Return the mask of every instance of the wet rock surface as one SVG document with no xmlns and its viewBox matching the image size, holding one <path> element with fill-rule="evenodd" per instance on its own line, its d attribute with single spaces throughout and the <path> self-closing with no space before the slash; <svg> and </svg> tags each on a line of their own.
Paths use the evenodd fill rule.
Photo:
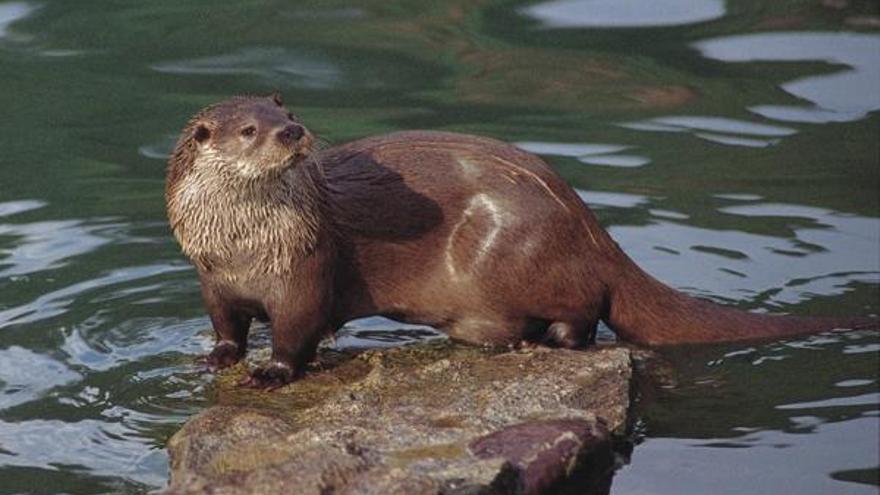
<svg viewBox="0 0 880 495">
<path fill-rule="evenodd" d="M 243 366 L 225 373 L 217 380 L 218 404 L 190 420 L 167 444 L 171 459 L 171 483 L 166 493 L 423 494 L 470 494 L 607 493 L 613 467 L 611 433 L 624 431 L 630 396 L 631 356 L 626 348 L 610 347 L 579 351 L 541 349 L 502 353 L 444 344 L 365 352 L 354 357 L 323 356 L 316 368 L 299 381 L 271 393 L 252 391 L 233 386 L 244 372 Z"/>
</svg>

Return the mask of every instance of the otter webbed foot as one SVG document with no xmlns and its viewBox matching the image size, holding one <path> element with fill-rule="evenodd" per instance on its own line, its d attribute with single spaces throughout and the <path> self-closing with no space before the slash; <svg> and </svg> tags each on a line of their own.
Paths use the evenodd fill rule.
<svg viewBox="0 0 880 495">
<path fill-rule="evenodd" d="M 296 373 L 292 367 L 279 361 L 275 361 L 267 365 L 258 367 L 251 372 L 249 376 L 242 380 L 239 385 L 247 387 L 269 390 L 273 390 L 293 381 L 296 377 Z"/>
<path fill-rule="evenodd" d="M 226 340 L 222 340 L 217 342 L 212 350 L 205 359 L 208 369 L 213 372 L 234 365 L 244 357 L 245 349 L 234 342 Z"/>
</svg>

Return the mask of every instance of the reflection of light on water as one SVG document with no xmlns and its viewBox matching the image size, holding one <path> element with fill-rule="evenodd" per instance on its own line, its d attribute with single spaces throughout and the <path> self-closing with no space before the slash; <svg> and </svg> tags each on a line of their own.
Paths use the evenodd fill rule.
<svg viewBox="0 0 880 495">
<path fill-rule="evenodd" d="M 32 12 L 35 8 L 33 5 L 25 2 L 11 2 L 7 3 L 0 3 L 0 38 L 6 37 L 8 33 L 8 26 L 14 22 L 24 18 Z"/>
<path fill-rule="evenodd" d="M 578 158 L 581 162 L 592 165 L 600 165 L 617 167 L 630 168 L 639 167 L 651 163 L 649 158 L 637 155 L 597 155 L 595 156 L 589 156 Z"/>
<path fill-rule="evenodd" d="M 44 207 L 47 203 L 39 200 L 19 200 L 21 201 L 16 201 L 0 203 L 0 217 L 9 216 L 28 211 Z"/>
<path fill-rule="evenodd" d="M 795 134 L 797 130 L 786 127 L 758 123 L 742 120 L 721 117 L 701 116 L 668 116 L 641 121 L 618 124 L 623 128 L 652 132 L 691 132 L 694 136 L 709 141 L 727 145 L 765 148 L 779 143 L 779 138 Z"/>
<path fill-rule="evenodd" d="M 320 9 L 312 8 L 293 11 L 289 13 L 279 12 L 280 15 L 296 19 L 309 20 L 343 20 L 360 19 L 366 17 L 366 13 L 363 9 L 351 7 L 352 8 Z"/>
<path fill-rule="evenodd" d="M 865 439 L 878 438 L 880 422 L 872 417 L 861 417 L 843 422 L 811 422 L 811 435 L 798 430 L 792 433 L 774 430 L 759 430 L 731 438 L 704 439 L 649 438 L 636 450 L 633 468 L 622 470 L 615 475 L 614 488 L 617 493 L 699 493 L 725 494 L 756 493 L 821 493 L 845 495 L 861 495 L 876 494 L 876 487 L 861 484 L 836 481 L 828 473 L 876 466 L 878 461 L 877 445 Z M 719 466 L 736 466 L 736 469 L 719 469 Z M 670 468 L 678 474 L 669 477 Z"/>
<path fill-rule="evenodd" d="M 863 344 L 861 345 L 851 345 L 846 347 L 843 352 L 845 354 L 852 354 L 873 353 L 880 352 L 880 344 Z"/>
<path fill-rule="evenodd" d="M 872 379 L 849 379 L 838 382 L 834 384 L 837 387 L 847 388 L 852 387 L 859 387 L 863 386 L 870 385 L 876 381 Z"/>
<path fill-rule="evenodd" d="M 50 221 L 21 224 L 0 224 L 0 236 L 11 236 L 17 238 L 14 248 L 0 249 L 0 267 L 7 266 L 0 270 L 0 277 L 7 277 L 32 273 L 60 267 L 66 259 L 95 250 L 99 246 L 109 243 L 112 238 L 101 233 L 120 225 L 86 225 L 77 220 L 65 220 L 63 221 Z"/>
<path fill-rule="evenodd" d="M 29 323 L 42 320 L 65 313 L 76 297 L 86 292 L 119 284 L 143 279 L 161 274 L 188 269 L 184 267 L 162 264 L 158 264 L 117 269 L 103 276 L 75 283 L 59 289 L 45 293 L 28 303 L 0 310 L 0 328 L 16 324 Z"/>
<path fill-rule="evenodd" d="M 795 134 L 796 130 L 790 128 L 722 117 L 694 116 L 670 116 L 654 119 L 652 121 L 660 124 L 684 129 L 727 133 L 728 134 L 741 134 L 754 136 L 775 137 L 789 136 Z"/>
<path fill-rule="evenodd" d="M 774 120 L 813 123 L 851 121 L 863 118 L 868 112 L 880 110 L 880 35 L 849 33 L 792 32 L 788 33 L 767 33 L 740 35 L 707 40 L 694 44 L 706 57 L 729 62 L 778 61 L 822 61 L 849 66 L 851 68 L 829 74 L 801 78 L 783 84 L 782 89 L 795 96 L 812 102 L 814 106 L 794 106 L 762 105 L 750 107 L 751 111 Z"/>
<path fill-rule="evenodd" d="M 521 12 L 542 22 L 543 26 L 549 28 L 601 27 L 619 28 L 636 27 L 669 26 L 689 24 L 708 21 L 722 17 L 725 13 L 725 5 L 723 0 L 552 0 L 524 8 Z"/>
<path fill-rule="evenodd" d="M 168 138 L 165 142 L 158 144 L 144 145 L 138 148 L 138 151 L 140 155 L 150 159 L 167 160 L 169 157 L 176 141 L 176 135 L 172 138 Z"/>
<path fill-rule="evenodd" d="M 514 145 L 524 150 L 537 154 L 558 156 L 577 157 L 600 154 L 616 153 L 630 148 L 629 146 L 610 144 L 586 143 L 565 143 L 543 142 L 518 142 Z"/>
<path fill-rule="evenodd" d="M 757 148 L 764 148 L 778 144 L 779 139 L 767 140 L 721 135 L 706 133 L 696 133 L 695 136 L 708 141 L 726 145 L 752 147 Z"/>
<path fill-rule="evenodd" d="M 0 421 L 0 462 L 5 466 L 19 466 L 55 470 L 60 466 L 80 466 L 87 460 L 89 473 L 116 478 L 120 476 L 156 487 L 163 486 L 166 482 L 162 465 L 167 461 L 163 450 L 153 447 L 153 440 L 145 437 L 130 425 L 134 422 L 155 422 L 164 419 L 119 407 L 119 412 L 125 416 L 126 422 L 90 419 L 69 421 L 36 419 L 12 422 Z"/>
<path fill-rule="evenodd" d="M 733 200 L 738 201 L 757 201 L 763 199 L 763 197 L 759 195 L 752 194 L 734 193 L 728 194 L 717 194 L 713 195 L 713 197 L 721 199 Z"/>
<path fill-rule="evenodd" d="M 69 330 L 63 332 L 63 342 L 58 348 L 68 356 L 66 362 L 79 368 L 86 367 L 94 371 L 106 371 L 122 366 L 126 363 L 141 362 L 170 349 L 182 354 L 201 355 L 204 351 L 199 335 L 192 329 L 210 327 L 210 323 L 203 318 L 184 320 L 173 318 L 133 318 L 120 322 L 108 322 L 104 315 L 96 315 Z M 122 303 L 130 304 L 130 298 Z"/>
<path fill-rule="evenodd" d="M 34 400 L 46 391 L 81 379 L 81 375 L 71 370 L 64 364 L 48 356 L 42 355 L 18 346 L 12 346 L 6 349 L 0 349 L 0 410 Z M 33 372 L 40 369 L 39 373 Z"/>
<path fill-rule="evenodd" d="M 869 393 L 860 395 L 845 397 L 838 397 L 816 401 L 802 402 L 789 404 L 777 405 L 776 409 L 786 410 L 793 409 L 808 409 L 838 407 L 876 405 L 880 402 L 880 394 L 876 393 Z"/>
<path fill-rule="evenodd" d="M 813 106 L 756 105 L 748 108 L 756 114 L 779 121 L 813 123 L 851 121 L 863 118 L 871 111 L 880 110 L 880 35 L 847 33 L 768 33 L 741 35 L 707 40 L 694 44 L 705 57 L 731 62 L 768 61 L 821 61 L 849 66 L 851 68 L 830 74 L 800 78 L 783 84 L 782 88 L 790 94 L 813 103 Z M 781 138 L 797 133 L 795 129 L 726 118 L 698 116 L 671 116 L 620 124 L 624 128 L 652 132 L 692 132 L 694 136 L 712 142 L 728 145 L 761 148 L 776 145 Z"/>
<path fill-rule="evenodd" d="M 324 89 L 339 86 L 343 78 L 342 71 L 335 65 L 318 58 L 291 50 L 280 48 L 247 48 L 230 54 L 180 61 L 155 64 L 152 69 L 162 72 L 174 74 L 207 75 L 254 75 L 278 84 L 282 83 L 308 89 Z"/>
<path fill-rule="evenodd" d="M 685 220 L 690 218 L 690 216 L 686 214 L 680 212 L 662 209 L 649 209 L 648 211 L 652 216 L 660 218 L 665 218 L 677 220 Z"/>
<path fill-rule="evenodd" d="M 796 303 L 817 295 L 834 295 L 846 292 L 848 284 L 855 281 L 880 283 L 880 259 L 876 254 L 880 239 L 880 219 L 841 214 L 830 210 L 792 205 L 768 204 L 749 204 L 720 208 L 721 212 L 734 215 L 787 217 L 812 220 L 815 226 L 795 228 L 795 239 L 753 234 L 732 230 L 718 231 L 659 220 L 647 226 L 619 226 L 610 228 L 612 235 L 639 264 L 661 280 L 675 287 L 692 287 L 695 272 L 700 272 L 700 292 L 739 300 L 745 294 L 768 295 L 770 303 Z M 724 256 L 734 252 L 738 256 Z"/>
<path fill-rule="evenodd" d="M 727 352 L 706 363 L 711 369 L 710 376 L 719 378 L 712 386 L 683 387 L 668 396 L 667 410 L 682 411 L 662 428 L 681 438 L 649 438 L 635 450 L 633 464 L 615 474 L 615 491 L 622 493 L 652 493 L 663 494 L 696 493 L 729 494 L 749 493 L 877 494 L 876 485 L 845 482 L 857 478 L 839 475 L 862 471 L 866 476 L 857 476 L 868 482 L 880 459 L 877 443 L 880 425 L 877 420 L 878 396 L 874 379 L 866 380 L 861 373 L 871 376 L 876 366 L 876 358 L 843 356 L 850 345 L 867 346 L 876 340 L 876 335 L 869 331 L 806 336 Z M 801 372 L 818 364 L 823 373 L 812 376 Z M 688 351 L 675 361 L 693 363 L 693 356 Z M 670 459 L 674 459 L 676 476 L 669 477 Z M 704 419 L 712 416 L 712 429 L 706 428 Z M 825 384 L 833 376 L 837 382 L 832 386 Z M 733 466 L 737 469 L 718 469 L 718 466 Z"/>
<path fill-rule="evenodd" d="M 644 156 L 616 153 L 632 148 L 632 146 L 610 144 L 588 143 L 564 143 L 527 141 L 515 143 L 518 148 L 541 155 L 573 157 L 586 164 L 629 168 L 642 166 L 650 163 L 650 159 Z"/>
<path fill-rule="evenodd" d="M 394 321 L 381 317 L 369 317 L 348 322 L 335 334 L 335 348 L 340 349 L 347 349 L 397 347 L 403 344 L 423 342 L 435 339 L 444 339 L 445 335 L 427 326 L 402 323 Z"/>
<path fill-rule="evenodd" d="M 607 206 L 625 208 L 633 208 L 648 203 L 648 198 L 644 196 L 625 193 L 597 191 L 587 191 L 579 189 L 574 190 L 586 204 L 592 208 L 599 208 Z"/>
</svg>

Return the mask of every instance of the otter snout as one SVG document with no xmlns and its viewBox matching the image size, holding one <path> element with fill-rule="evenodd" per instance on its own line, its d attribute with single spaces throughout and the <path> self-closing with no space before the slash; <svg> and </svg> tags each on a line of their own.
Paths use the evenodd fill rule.
<svg viewBox="0 0 880 495">
<path fill-rule="evenodd" d="M 294 123 L 288 125 L 276 133 L 277 139 L 286 147 L 290 147 L 305 135 L 305 130 L 303 126 Z"/>
</svg>

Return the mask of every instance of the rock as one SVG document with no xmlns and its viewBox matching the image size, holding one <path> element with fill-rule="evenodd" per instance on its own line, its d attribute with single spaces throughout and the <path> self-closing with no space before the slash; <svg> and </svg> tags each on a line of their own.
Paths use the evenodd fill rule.
<svg viewBox="0 0 880 495">
<path fill-rule="evenodd" d="M 566 493 L 576 485 L 576 493 L 607 493 L 614 465 L 610 432 L 623 432 L 629 400 L 631 369 L 630 351 L 621 347 L 601 347 L 585 351 L 539 349 L 502 353 L 445 344 L 366 352 L 348 360 L 326 355 L 303 379 L 274 392 L 267 393 L 234 387 L 244 367 L 223 374 L 218 381 L 218 404 L 193 418 L 170 440 L 171 482 L 167 494 L 201 493 L 234 494 L 254 493 L 341 494 L 519 494 Z"/>
<path fill-rule="evenodd" d="M 577 456 L 593 453 L 601 449 L 609 459 L 611 454 L 608 432 L 604 427 L 603 423 L 569 419 L 533 421 L 515 425 L 477 439 L 470 444 L 469 452 L 479 459 L 504 458 L 509 464 L 510 477 L 503 480 L 506 485 L 503 491 L 513 493 L 546 493 L 552 488 L 568 479 L 576 467 L 582 464 Z"/>
</svg>

